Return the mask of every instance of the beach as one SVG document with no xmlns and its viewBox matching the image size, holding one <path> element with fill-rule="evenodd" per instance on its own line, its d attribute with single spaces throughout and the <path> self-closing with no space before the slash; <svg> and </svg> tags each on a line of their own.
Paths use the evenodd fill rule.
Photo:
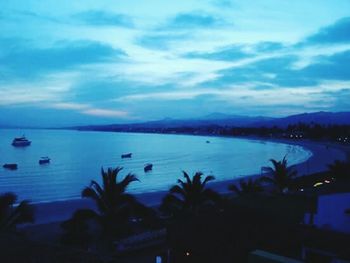
<svg viewBox="0 0 350 263">
<path fill-rule="evenodd" d="M 331 143 L 310 141 L 308 140 L 295 140 L 295 141 L 280 139 L 274 139 L 269 141 L 284 143 L 294 145 L 299 145 L 312 152 L 312 156 L 306 161 L 292 167 L 297 170 L 299 176 L 303 176 L 328 170 L 327 166 L 337 160 L 345 160 L 350 149 L 345 146 Z M 38 225 L 64 221 L 70 218 L 77 209 L 82 209 L 89 208 L 96 209 L 95 205 L 91 200 L 85 199 L 76 199 L 72 200 L 68 200 L 49 202 L 38 203 L 34 204 L 36 212 L 36 219 L 34 224 Z M 159 205 L 163 197 L 168 191 L 158 191 L 156 192 L 149 192 L 135 195 L 138 200 L 147 205 L 155 207 Z M 232 180 L 218 181 L 210 183 L 209 187 L 221 193 L 228 193 L 227 186 L 242 179 L 242 178 L 236 178 Z M 256 175 L 246 176 L 243 178 L 251 177 L 258 177 L 262 174 L 254 174 Z M 261 138 L 247 138 L 247 139 L 265 141 Z"/>
</svg>

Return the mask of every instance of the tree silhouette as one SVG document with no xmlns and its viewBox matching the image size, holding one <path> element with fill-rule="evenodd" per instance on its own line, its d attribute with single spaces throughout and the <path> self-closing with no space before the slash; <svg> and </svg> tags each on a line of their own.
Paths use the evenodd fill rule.
<svg viewBox="0 0 350 263">
<path fill-rule="evenodd" d="M 240 180 L 239 184 L 239 188 L 236 184 L 229 185 L 228 189 L 233 192 L 239 195 L 253 195 L 259 193 L 263 191 L 263 189 L 259 180 L 255 180 L 252 178 L 250 178 L 246 180 Z"/>
<path fill-rule="evenodd" d="M 129 234 L 131 230 L 132 221 L 131 219 L 133 216 L 138 217 L 138 216 L 147 217 L 153 216 L 153 211 L 138 202 L 133 195 L 127 193 L 126 190 L 130 184 L 138 180 L 134 174 L 128 173 L 123 179 L 119 180 L 119 174 L 123 167 L 118 167 L 114 168 L 108 168 L 106 171 L 101 167 L 102 184 L 92 180 L 89 186 L 82 191 L 82 197 L 89 198 L 95 202 L 98 210 L 97 212 L 91 209 L 85 209 L 76 211 L 72 218 L 61 225 L 66 231 L 64 239 L 69 241 L 69 237 L 75 238 L 78 242 L 81 241 L 88 236 L 89 226 L 86 222 L 92 220 L 100 226 L 101 232 L 101 240 L 105 240 L 109 244 L 114 238 Z M 75 227 L 81 223 L 80 231 Z"/>
<path fill-rule="evenodd" d="M 28 201 L 21 201 L 17 206 L 15 204 L 17 200 L 17 196 L 13 193 L 5 193 L 0 196 L 0 233 L 12 230 L 15 230 L 18 224 L 34 222 L 34 208 L 30 205 Z"/>
<path fill-rule="evenodd" d="M 215 203 L 219 200 L 219 195 L 214 191 L 206 187 L 207 183 L 215 179 L 214 176 L 207 176 L 202 180 L 203 173 L 197 171 L 192 178 L 183 170 L 183 175 L 185 180 L 178 179 L 178 184 L 171 187 L 168 193 L 163 200 L 161 208 L 163 210 L 174 214 L 179 213 L 193 214 L 197 214 L 200 208 L 202 208 L 207 205 L 211 205 Z"/>
<path fill-rule="evenodd" d="M 289 190 L 290 186 L 291 186 L 292 180 L 297 174 L 295 170 L 288 166 L 286 157 L 284 157 L 281 161 L 277 161 L 273 159 L 270 159 L 271 164 L 272 162 L 272 167 L 263 167 L 263 171 L 267 173 L 268 173 L 268 175 L 261 178 L 262 183 L 263 182 L 270 183 L 274 185 L 278 193 L 284 193 Z"/>
</svg>

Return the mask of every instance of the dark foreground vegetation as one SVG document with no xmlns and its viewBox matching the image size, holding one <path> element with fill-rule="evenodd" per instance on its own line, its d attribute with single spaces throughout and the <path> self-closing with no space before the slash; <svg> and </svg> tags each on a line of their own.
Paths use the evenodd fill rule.
<svg viewBox="0 0 350 263">
<path fill-rule="evenodd" d="M 338 161 L 329 166 L 329 171 L 307 177 L 297 177 L 295 171 L 288 164 L 284 157 L 281 161 L 271 159 L 271 166 L 264 169 L 264 174 L 259 178 L 249 178 L 227 187 L 233 194 L 221 195 L 209 188 L 210 182 L 216 179 L 212 175 L 206 176 L 199 172 L 192 176 L 185 172 L 164 198 L 160 207 L 147 207 L 126 191 L 129 186 L 139 179 L 131 173 L 121 177 L 122 167 L 101 169 L 101 183 L 93 181 L 82 192 L 82 197 L 95 201 L 97 209 L 81 209 L 76 211 L 69 220 L 61 223 L 57 242 L 52 244 L 34 242 L 24 228 L 17 228 L 19 224 L 34 221 L 34 208 L 25 201 L 15 205 L 15 194 L 5 194 L 0 197 L 0 239 L 2 250 L 0 262 L 156 262 L 156 255 L 164 262 L 248 262 L 251 252 L 258 249 L 301 260 L 304 246 L 313 246 L 329 240 L 336 249 L 337 256 L 342 259 L 350 259 L 350 252 L 341 248 L 343 243 L 349 244 L 350 236 L 317 229 L 313 226 L 312 217 L 305 223 L 305 214 L 315 214 L 317 205 L 317 197 L 320 192 L 350 191 L 350 162 Z M 331 262 L 310 254 L 302 259 L 307 262 Z M 315 186 L 320 181 L 329 183 Z"/>
</svg>

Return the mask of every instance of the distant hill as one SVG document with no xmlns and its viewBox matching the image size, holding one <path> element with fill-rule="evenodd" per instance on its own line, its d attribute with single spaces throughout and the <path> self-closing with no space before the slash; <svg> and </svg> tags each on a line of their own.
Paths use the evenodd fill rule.
<svg viewBox="0 0 350 263">
<path fill-rule="evenodd" d="M 120 124 L 102 125 L 96 125 L 72 127 L 69 128 L 83 130 L 99 130 L 104 131 L 121 130 L 128 131 L 144 129 L 150 130 L 154 129 L 171 128 L 188 127 L 197 128 L 207 126 L 236 127 L 270 127 L 275 126 L 283 128 L 291 124 L 305 123 L 306 124 L 315 124 L 328 125 L 326 124 L 350 125 L 350 112 L 317 112 L 313 113 L 304 113 L 280 118 L 276 118 L 260 116 L 253 117 L 249 116 L 231 115 L 220 113 L 213 113 L 204 117 L 195 119 L 178 119 L 166 118 L 161 120 L 144 122 L 142 123 Z"/>
<path fill-rule="evenodd" d="M 259 116 L 253 116 L 255 117 L 250 116 L 236 115 L 231 115 L 220 113 L 213 113 L 198 119 L 204 122 L 205 122 L 216 125 L 225 126 L 249 126 L 260 122 L 262 123 L 276 120 L 276 118 Z"/>
<path fill-rule="evenodd" d="M 255 126 L 266 126 L 268 127 L 275 126 L 283 128 L 289 125 L 301 123 L 310 124 L 314 124 L 327 125 L 331 124 L 336 125 L 350 125 L 350 112 L 317 112 L 313 113 L 307 113 L 299 114 L 267 121 L 259 122 L 252 124 Z"/>
</svg>

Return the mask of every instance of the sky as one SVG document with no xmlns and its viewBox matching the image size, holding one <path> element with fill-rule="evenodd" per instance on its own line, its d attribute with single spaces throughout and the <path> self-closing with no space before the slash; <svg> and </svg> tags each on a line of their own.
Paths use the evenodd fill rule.
<svg viewBox="0 0 350 263">
<path fill-rule="evenodd" d="M 0 0 L 0 125 L 31 126 L 56 126 L 136 122 L 168 118 L 196 118 L 216 112 L 229 114 L 254 116 L 261 115 L 275 117 L 314 111 L 350 111 L 350 0 L 296 0 L 292 1 L 266 0 L 247 1 L 241 0 L 182 0 L 174 1 L 152 0 L 143 1 L 51 0 L 42 1 L 26 0 Z"/>
</svg>

